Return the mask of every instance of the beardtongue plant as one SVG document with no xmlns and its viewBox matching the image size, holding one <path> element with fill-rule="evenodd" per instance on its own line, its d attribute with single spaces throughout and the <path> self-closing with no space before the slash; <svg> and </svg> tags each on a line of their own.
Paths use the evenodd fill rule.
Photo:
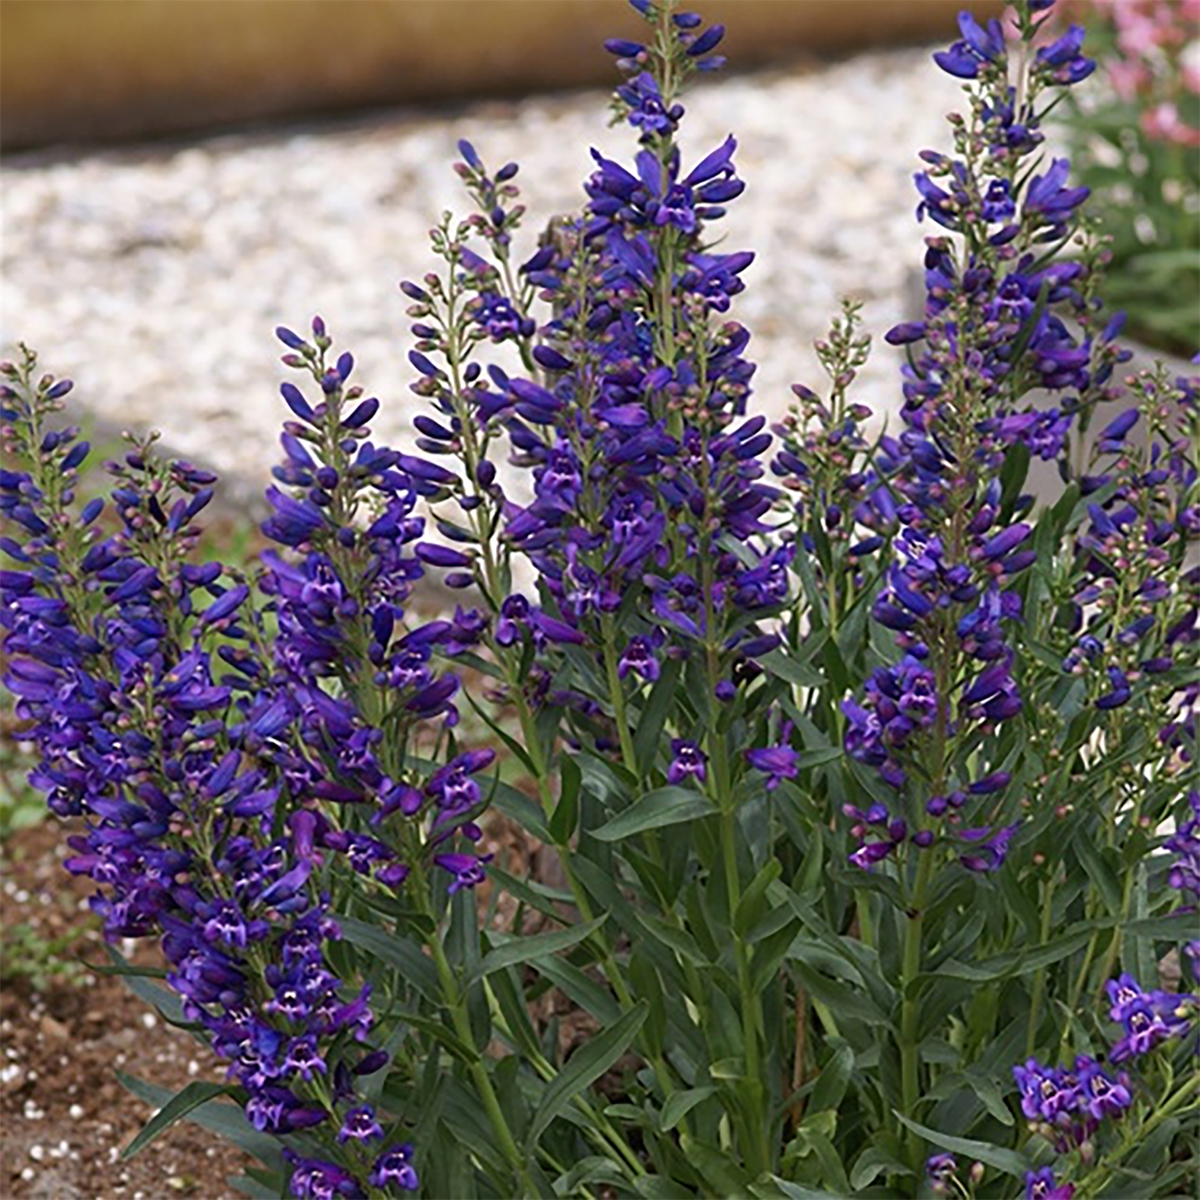
<svg viewBox="0 0 1200 1200">
<path fill-rule="evenodd" d="M 773 431 L 750 412 L 749 332 L 727 315 L 753 256 L 716 248 L 723 208 L 741 193 L 733 138 L 700 156 L 676 142 L 689 75 L 718 67 L 722 29 L 665 3 L 634 0 L 647 40 L 609 43 L 624 76 L 614 106 L 638 138 L 629 162 L 596 158 L 582 212 L 551 224 L 531 256 L 518 255 L 517 166 L 492 171 L 466 142 L 458 169 L 479 210 L 432 233 L 441 269 L 402 287 L 412 306 L 416 393 L 429 401 L 411 455 L 370 439 L 376 410 L 319 318 L 304 336 L 282 328 L 288 410 L 265 534 L 277 544 L 253 576 L 194 555 L 212 476 L 137 443 L 116 463 L 109 503 L 74 499 L 87 445 L 50 422 L 70 384 L 39 376 L 33 354 L 4 367 L 4 618 L 7 684 L 41 756 L 32 780 L 76 827 L 67 869 L 92 877 L 108 938 L 157 937 L 167 968 L 132 967 L 113 949 L 114 971 L 228 1063 L 228 1083 L 193 1083 L 177 1096 L 127 1080 L 160 1108 L 131 1151 L 185 1115 L 211 1124 L 260 1160 L 237 1184 L 249 1195 L 340 1196 L 1167 1196 L 1195 1186 L 1197 957 L 1196 618 L 1200 516 L 1196 383 L 1156 370 L 1120 383 L 1119 322 L 1100 311 L 1102 246 L 1082 218 L 1086 193 L 1042 146 L 1041 117 L 1091 70 L 1079 29 L 1033 43 L 1050 4 L 1029 0 L 1009 28 L 960 17 L 961 39 L 935 61 L 964 82 L 968 108 L 915 179 L 927 238 L 925 312 L 886 335 L 907 350 L 898 429 L 881 435 L 852 388 L 870 345 L 850 304 L 818 347 L 828 392 L 797 387 L 793 413 Z M 410 600 L 427 570 L 464 597 L 452 616 L 421 621 Z M 499 854 L 500 821 L 555 853 L 552 872 Z M 1055 481 L 1040 504 L 1024 491 L 1031 466 Z"/>
</svg>

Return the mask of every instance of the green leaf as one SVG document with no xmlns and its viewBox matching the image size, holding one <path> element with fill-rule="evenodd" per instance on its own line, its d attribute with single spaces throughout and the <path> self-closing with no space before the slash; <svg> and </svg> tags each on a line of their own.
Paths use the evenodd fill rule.
<svg viewBox="0 0 1200 1200">
<path fill-rule="evenodd" d="M 533 961 L 532 966 L 542 975 L 553 983 L 571 1000 L 606 1026 L 616 1021 L 620 1014 L 619 1007 L 608 991 L 597 983 L 577 967 L 562 958 L 548 957 Z"/>
<path fill-rule="evenodd" d="M 503 729 L 489 713 L 483 708 L 469 691 L 464 691 L 463 694 L 474 711 L 493 733 L 529 772 L 534 773 L 534 764 L 526 748 Z M 463 661 L 460 657 L 454 661 Z"/>
<path fill-rule="evenodd" d="M 854 1054 L 850 1045 L 840 1039 L 829 1039 L 835 1045 L 834 1054 L 823 1069 L 810 1096 L 806 1111 L 811 1114 L 827 1110 L 837 1111 L 846 1092 L 854 1066 Z"/>
<path fill-rule="evenodd" d="M 822 688 L 826 682 L 824 677 L 813 668 L 787 655 L 779 648 L 759 657 L 755 660 L 771 674 L 796 686 L 812 688 Z"/>
<path fill-rule="evenodd" d="M 1194 912 L 1176 912 L 1157 917 L 1153 917 L 1131 921 L 1123 927 L 1125 936 L 1168 941 L 1181 941 L 1195 938 L 1196 917 Z"/>
<path fill-rule="evenodd" d="M 1062 960 L 1081 948 L 1089 939 L 1094 929 L 1111 925 L 1111 921 L 1097 921 L 1076 928 L 1064 937 L 1029 950 L 1004 953 L 978 964 L 972 964 L 950 959 L 940 965 L 935 971 L 923 973 L 914 981 L 913 987 L 919 989 L 928 980 L 934 978 L 953 978 L 976 982 L 989 982 L 1022 975 Z"/>
<path fill-rule="evenodd" d="M 976 1071 L 970 1071 L 965 1074 L 965 1081 L 992 1117 L 1004 1125 L 1011 1127 L 1014 1123 L 1014 1117 L 1004 1101 L 998 1085 L 994 1079 Z"/>
<path fill-rule="evenodd" d="M 127 978 L 150 978 L 165 979 L 168 973 L 165 969 L 150 967 L 141 967 L 132 965 L 123 960 L 120 964 L 107 966 L 91 964 L 84 959 L 80 959 L 81 964 L 90 971 L 97 975 Z M 118 953 L 110 948 L 106 947 L 113 955 L 120 957 Z"/>
<path fill-rule="evenodd" d="M 750 1187 L 750 1194 L 760 1200 L 812 1200 L 844 1200 L 833 1193 L 822 1190 L 814 1190 L 772 1175 L 768 1181 L 756 1183 Z"/>
<path fill-rule="evenodd" d="M 699 945 L 682 924 L 678 927 L 669 924 L 665 921 L 648 913 L 638 912 L 635 917 L 636 922 L 651 939 L 673 950 L 682 958 L 699 965 L 707 965 L 708 960 Z"/>
<path fill-rule="evenodd" d="M 571 928 L 533 936 L 517 936 L 489 951 L 483 958 L 473 979 L 478 979 L 511 966 L 516 966 L 553 955 L 579 944 L 603 925 L 608 918 L 608 914 L 603 914 L 591 921 Z"/>
<path fill-rule="evenodd" d="M 870 1185 L 881 1174 L 910 1176 L 915 1173 L 881 1146 L 869 1146 L 859 1156 L 851 1170 L 849 1179 L 852 1190 L 857 1191 Z"/>
<path fill-rule="evenodd" d="M 491 803 L 498 811 L 516 822 L 525 830 L 544 842 L 553 843 L 541 809 L 535 801 L 510 785 L 497 781 L 493 786 Z"/>
<path fill-rule="evenodd" d="M 749 1176 L 744 1167 L 728 1152 L 684 1134 L 681 1138 L 681 1148 L 689 1163 L 693 1165 L 704 1180 L 709 1181 L 718 1195 L 733 1196 L 744 1195 Z"/>
<path fill-rule="evenodd" d="M 228 1178 L 228 1184 L 241 1194 L 251 1198 L 251 1200 L 278 1200 L 281 1193 L 280 1185 L 272 1187 L 248 1175 L 239 1175 Z"/>
<path fill-rule="evenodd" d="M 680 1193 L 679 1185 L 672 1180 L 655 1175 L 645 1175 L 636 1177 L 633 1184 L 638 1196 L 646 1200 L 678 1200 Z"/>
<path fill-rule="evenodd" d="M 671 1131 L 693 1108 L 716 1093 L 718 1089 L 714 1086 L 710 1085 L 680 1091 L 672 1092 L 665 1102 L 660 1115 L 660 1127 L 663 1133 Z"/>
<path fill-rule="evenodd" d="M 1073 847 L 1089 878 L 1099 891 L 1109 912 L 1116 913 L 1121 907 L 1122 889 L 1111 864 L 1106 859 L 1101 849 L 1094 841 L 1092 831 L 1080 826 L 1073 842 Z"/>
<path fill-rule="evenodd" d="M 828 746 L 801 751 L 800 764 L 802 768 L 812 768 L 838 761 L 843 757 L 843 751 L 840 747 L 832 746 Z"/>
<path fill-rule="evenodd" d="M 559 1177 L 554 1184 L 555 1194 L 561 1196 L 576 1196 L 581 1194 L 584 1187 L 589 1184 L 607 1184 L 613 1187 L 620 1193 L 626 1182 L 625 1177 L 609 1158 L 595 1156 L 590 1156 L 579 1161 L 566 1173 Z"/>
<path fill-rule="evenodd" d="M 189 1111 L 184 1119 L 209 1130 L 255 1157 L 272 1169 L 281 1170 L 288 1166 L 282 1156 L 282 1144 L 279 1139 L 257 1132 L 247 1120 L 241 1106 L 215 1101 Z M 170 1102 L 174 1095 L 169 1089 L 139 1079 L 118 1071 L 116 1077 L 119 1083 L 131 1093 L 156 1108 L 161 1108 Z"/>
<path fill-rule="evenodd" d="M 579 819 L 579 798 L 582 781 L 582 774 L 577 762 L 567 754 L 560 759 L 561 795 L 548 824 L 550 835 L 555 844 L 561 846 L 566 845 L 574 834 Z"/>
<path fill-rule="evenodd" d="M 616 842 L 648 830 L 672 825 L 716 814 L 716 809 L 706 797 L 697 792 L 678 787 L 669 786 L 647 793 L 603 826 L 591 832 L 593 837 L 603 842 Z"/>
<path fill-rule="evenodd" d="M 476 1049 L 465 1042 L 454 1032 L 449 1029 L 438 1019 L 405 1012 L 400 1018 L 413 1028 L 432 1037 L 456 1057 L 469 1065 L 480 1061 L 480 1055 Z"/>
<path fill-rule="evenodd" d="M 353 945 L 367 951 L 401 972 L 405 979 L 430 1000 L 440 1001 L 441 991 L 433 964 L 412 941 L 384 931 L 376 926 L 348 916 L 339 916 L 338 923 L 346 940 Z"/>
<path fill-rule="evenodd" d="M 120 1153 L 123 1160 L 131 1158 L 165 1131 L 195 1109 L 218 1096 L 232 1094 L 232 1085 L 196 1080 L 188 1084 L 162 1107 Z"/>
<path fill-rule="evenodd" d="M 824 1004 L 837 1016 L 839 1023 L 843 1019 L 857 1020 L 874 1025 L 889 1025 L 889 1019 L 866 994 L 842 982 L 830 979 L 798 959 L 794 959 L 794 968 L 812 997 Z"/>
<path fill-rule="evenodd" d="M 573 903 L 573 897 L 569 891 L 549 887 L 531 878 L 521 879 L 493 865 L 488 868 L 488 875 L 501 884 L 504 890 L 526 905 L 554 920 L 563 922 L 565 918 L 556 905 Z"/>
<path fill-rule="evenodd" d="M 742 938 L 764 916 L 767 909 L 766 890 L 782 873 L 782 867 L 778 859 L 772 857 L 746 888 L 742 895 L 733 919 L 733 930 Z"/>
<path fill-rule="evenodd" d="M 140 1000 L 156 1009 L 169 1024 L 181 1027 L 191 1027 L 185 1017 L 179 996 L 151 982 L 136 969 L 113 946 L 105 946 L 106 950 L 114 965 L 113 972 L 121 977 L 122 981 Z"/>
<path fill-rule="evenodd" d="M 894 1110 L 894 1114 L 901 1123 L 927 1140 L 934 1145 L 951 1152 L 975 1159 L 1006 1174 L 1022 1178 L 1031 1165 L 1023 1155 L 984 1142 L 942 1134 L 916 1122 Z"/>
<path fill-rule="evenodd" d="M 662 740 L 662 734 L 670 708 L 677 698 L 679 677 L 683 668 L 682 660 L 669 659 L 663 666 L 659 677 L 652 688 L 647 701 L 639 716 L 634 741 L 635 755 L 639 770 L 644 776 L 654 762 L 656 752 Z"/>
<path fill-rule="evenodd" d="M 583 1092 L 616 1063 L 636 1038 L 649 1013 L 649 1005 L 642 1001 L 625 1013 L 612 1025 L 577 1049 L 567 1061 L 564 1067 L 546 1087 L 531 1125 L 526 1144 L 531 1154 L 542 1134 L 575 1096 Z"/>
</svg>

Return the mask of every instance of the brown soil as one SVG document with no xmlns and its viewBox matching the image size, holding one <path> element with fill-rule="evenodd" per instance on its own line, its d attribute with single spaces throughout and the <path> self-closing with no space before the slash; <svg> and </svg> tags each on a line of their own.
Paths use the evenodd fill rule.
<svg viewBox="0 0 1200 1200">
<path fill-rule="evenodd" d="M 3 988 L 0 992 L 0 1196 L 5 1200 L 111 1200 L 227 1199 L 240 1195 L 225 1182 L 248 1162 L 239 1151 L 188 1122 L 178 1123 L 130 1161 L 119 1161 L 119 1153 L 151 1115 L 150 1107 L 127 1092 L 115 1079 L 117 1069 L 176 1091 L 193 1079 L 223 1079 L 224 1071 L 216 1058 L 190 1036 L 164 1023 L 117 978 L 96 976 L 85 969 L 65 973 L 55 963 L 83 959 L 96 964 L 108 962 L 97 921 L 86 907 L 91 881 L 70 876 L 61 865 L 69 830 L 55 819 L 12 834 L 0 844 L 0 927 L 4 932 Z M 36 983 L 28 977 L 30 958 L 14 931 L 24 924 L 46 942 L 69 940 L 60 955 L 51 956 L 48 977 Z M 154 962 L 153 947 L 141 947 L 125 955 L 141 962 Z"/>
</svg>

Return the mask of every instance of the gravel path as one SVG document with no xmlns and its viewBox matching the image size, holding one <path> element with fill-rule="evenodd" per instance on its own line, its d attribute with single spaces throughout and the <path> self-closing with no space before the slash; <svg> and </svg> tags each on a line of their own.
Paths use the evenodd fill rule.
<svg viewBox="0 0 1200 1200">
<path fill-rule="evenodd" d="M 577 204 L 591 146 L 623 159 L 633 150 L 629 132 L 606 128 L 606 96 L 595 91 L 439 112 L 398 111 L 357 122 L 65 158 L 12 157 L 4 169 L 1 342 L 29 341 L 48 368 L 76 379 L 78 398 L 106 426 L 161 428 L 166 443 L 246 480 L 263 480 L 276 453 L 279 369 L 271 329 L 322 313 L 341 347 L 353 348 L 366 386 L 385 401 L 379 434 L 404 439 L 417 401 L 408 393 L 407 325 L 396 282 L 428 269 L 427 230 L 444 208 L 465 211 L 465 197 L 450 166 L 457 138 L 468 135 L 493 167 L 516 158 L 528 208 L 528 246 L 549 216 Z M 693 92 L 684 126 L 685 167 L 733 131 L 739 139 L 738 170 L 749 186 L 724 223 L 728 248 L 753 248 L 758 255 L 735 313 L 752 330 L 759 367 L 756 404 L 773 415 L 786 410 L 791 381 L 819 382 L 811 344 L 825 329 L 843 293 L 862 298 L 878 346 L 860 396 L 883 412 L 896 403 L 896 357 L 878 336 L 905 314 L 904 293 L 922 253 L 910 179 L 920 148 L 947 144 L 943 114 L 957 103 L 956 85 L 933 66 L 925 49 L 871 53 L 825 67 L 719 78 Z"/>
</svg>

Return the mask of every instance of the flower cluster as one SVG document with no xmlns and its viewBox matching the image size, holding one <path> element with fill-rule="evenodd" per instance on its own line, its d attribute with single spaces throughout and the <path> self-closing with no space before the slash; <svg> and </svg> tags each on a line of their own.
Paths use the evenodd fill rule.
<svg viewBox="0 0 1200 1200">
<path fill-rule="evenodd" d="M 1100 1120 L 1106 1117 L 1117 1117 L 1130 1107 L 1132 1100 L 1129 1077 L 1122 1073 L 1113 1078 L 1092 1058 L 1080 1056 L 1071 1070 L 1043 1066 L 1033 1058 L 1012 1070 L 1020 1094 L 1022 1111 L 1028 1119 L 1039 1123 L 1039 1127 L 1061 1150 L 1080 1143 L 1094 1134 Z"/>
<path fill-rule="evenodd" d="M 927 241 L 924 313 L 886 335 L 906 352 L 900 430 L 881 434 L 850 392 L 870 345 L 849 302 L 817 348 L 827 394 L 796 386 L 794 409 L 775 429 L 750 412 L 749 332 L 729 315 L 753 255 L 720 249 L 715 231 L 743 189 L 733 136 L 697 156 L 679 146 L 684 81 L 719 66 L 723 30 L 665 0 L 632 0 L 650 35 L 608 43 L 622 73 L 613 109 L 636 143 L 625 161 L 596 154 L 577 214 L 555 219 L 523 256 L 516 163 L 493 170 L 466 140 L 458 167 L 476 211 L 430 233 L 441 270 L 401 284 L 413 323 L 414 452 L 382 446 L 369 429 L 379 409 L 318 317 L 301 333 L 281 327 L 287 413 L 256 573 L 203 560 L 199 526 L 215 477 L 136 442 L 109 469 L 112 502 L 75 503 L 88 445 L 48 423 L 70 385 L 36 377 L 34 356 L 3 366 L 0 439 L 20 467 L 0 471 L 4 677 L 51 809 L 76 822 L 67 869 L 93 879 L 107 937 L 157 937 L 185 1019 L 228 1065 L 227 1093 L 245 1110 L 275 1190 L 314 1200 L 443 1189 L 466 1195 L 742 1193 L 754 1180 L 903 1193 L 926 1186 L 936 1195 L 974 1196 L 991 1160 L 974 1136 L 995 1122 L 979 1046 L 1025 1038 L 1025 1063 L 1013 1069 L 1023 1115 L 1062 1160 L 1027 1173 L 1026 1197 L 1072 1197 L 1079 1163 L 1086 1195 L 1113 1189 L 1143 1136 L 1192 1096 L 1159 1048 L 1194 1038 L 1200 997 L 1142 989 L 1125 968 L 1162 959 L 1173 899 L 1134 887 L 1151 852 L 1188 907 L 1200 891 L 1200 795 L 1167 837 L 1194 766 L 1200 484 L 1196 382 L 1153 371 L 1131 382 L 1136 406 L 1103 420 L 1089 460 L 1084 440 L 1125 356 L 1095 294 L 1104 254 L 1085 230 L 1066 160 L 1040 157 L 1046 111 L 1094 70 L 1078 27 L 1050 32 L 1050 0 L 1025 0 L 1009 24 L 960 18 L 960 37 L 936 62 L 966 85 L 970 115 L 953 118 L 953 152 L 925 152 L 917 215 L 938 227 Z M 1074 1026 L 1046 1031 L 1111 976 L 1112 1051 L 1054 1067 Z M 492 801 L 536 851 L 559 855 L 556 881 L 494 869 Z M 604 1028 L 583 1050 L 564 1050 L 541 999 L 554 986 Z M 436 619 L 417 618 L 414 590 L 430 570 L 457 596 Z M 1057 467 L 1067 492 L 1036 511 L 1025 477 L 1044 463 Z M 624 1102 L 578 1081 L 621 1076 Z M 1157 1111 L 1134 1068 L 1167 1081 Z M 981 1150 L 967 1171 L 937 1147 L 944 1144 Z M 526 950 L 524 916 L 555 923 Z M 496 736 L 496 749 L 469 743 L 476 717 Z"/>
<path fill-rule="evenodd" d="M 1110 1057 L 1115 1062 L 1143 1056 L 1170 1039 L 1187 1037 L 1200 1007 L 1200 998 L 1194 995 L 1170 993 L 1160 990 L 1145 992 L 1131 975 L 1124 974 L 1107 983 L 1107 992 L 1111 1002 L 1110 1019 L 1122 1027 L 1123 1035 L 1112 1047 Z"/>
<path fill-rule="evenodd" d="M 1095 705 L 1113 711 L 1145 695 L 1165 709 L 1176 697 L 1184 725 L 1195 718 L 1190 712 L 1196 696 L 1194 685 L 1173 669 L 1182 651 L 1200 636 L 1196 626 L 1196 601 L 1200 593 L 1200 568 L 1189 565 L 1189 552 L 1200 536 L 1200 490 L 1195 445 L 1198 417 L 1196 403 L 1198 380 L 1144 372 L 1134 382 L 1138 402 L 1108 423 L 1096 439 L 1090 473 L 1080 480 L 1088 502 L 1088 521 L 1077 540 L 1083 570 L 1072 608 L 1073 645 L 1064 659 L 1064 670 L 1094 679 Z M 1180 730 L 1174 723 L 1164 726 L 1159 736 L 1168 750 L 1180 742 Z M 1148 432 L 1141 444 L 1136 440 L 1142 429 Z"/>
<path fill-rule="evenodd" d="M 701 29 L 699 16 L 643 5 L 637 11 L 667 32 L 652 45 L 609 43 L 628 79 L 617 91 L 617 110 L 640 134 L 641 147 L 630 167 L 596 154 L 583 218 L 557 221 L 514 278 L 491 237 L 492 264 L 465 245 L 487 214 L 434 233 L 434 249 L 448 261 L 449 276 L 405 284 L 419 342 L 410 359 L 421 376 L 415 390 L 435 401 L 440 419 L 417 418 L 422 450 L 461 459 L 461 475 L 428 462 L 423 477 L 437 480 L 466 516 L 467 525 L 438 517 L 443 543 L 422 542 L 416 552 L 425 563 L 446 568 L 449 586 L 479 585 L 499 617 L 480 626 L 477 640 L 501 658 L 509 695 L 530 712 L 548 705 L 567 707 L 599 744 L 627 746 L 630 736 L 621 713 L 630 694 L 659 678 L 665 663 L 705 655 L 714 696 L 728 700 L 778 638 L 745 621 L 747 614 L 769 617 L 786 597 L 791 545 L 770 543 L 768 515 L 779 491 L 765 482 L 761 459 L 772 439 L 762 418 L 743 419 L 753 365 L 744 358 L 749 333 L 734 321 L 712 322 L 740 291 L 752 254 L 711 252 L 709 228 L 744 188 L 735 173 L 732 137 L 685 170 L 673 135 L 684 113 L 676 93 L 690 71 L 716 68 L 720 26 Z M 473 360 L 478 338 L 463 321 L 461 295 L 493 288 L 521 315 L 537 296 L 553 304 L 551 321 L 515 329 L 526 372 L 520 376 Z M 612 712 L 606 715 L 562 682 L 564 652 L 584 643 L 601 646 Z M 527 494 L 505 489 L 491 448 L 504 437 L 528 482 Z M 490 179 L 476 150 L 464 144 L 465 173 L 481 198 Z M 537 598 L 511 588 L 517 558 L 533 569 Z M 476 323 L 497 303 L 466 305 Z M 616 619 L 636 599 L 631 620 Z M 721 539 L 737 539 L 739 553 Z"/>
<path fill-rule="evenodd" d="M 106 535 L 97 503 L 85 505 L 86 522 L 75 525 L 66 513 L 88 448 L 69 431 L 44 433 L 43 422 L 70 385 L 32 381 L 35 360 L 28 354 L 20 365 L 5 364 L 4 410 L 6 449 L 23 453 L 35 470 L 3 473 L 4 512 L 26 535 L 24 542 L 6 538 L 3 548 L 26 569 L 3 573 L 6 681 L 42 758 L 31 777 L 58 814 L 84 816 L 87 830 L 70 838 L 69 871 L 89 876 L 101 889 L 92 902 L 110 939 L 159 935 L 170 969 L 166 981 L 183 998 L 185 1016 L 203 1026 L 242 1088 L 248 1118 L 260 1129 L 284 1133 L 325 1121 L 332 1114 L 307 1085 L 316 1072 L 334 1074 L 344 1095 L 354 1071 L 379 1069 L 383 1061 L 345 1049 L 332 1061 L 328 1049 L 343 1031 L 363 1040 L 371 1024 L 366 991 L 347 1001 L 326 964 L 326 947 L 339 933 L 311 879 L 316 862 L 304 812 L 287 813 L 283 798 L 290 788 L 282 737 L 292 718 L 257 646 L 256 616 L 245 611 L 250 587 L 225 577 L 221 564 L 190 565 L 183 561 L 199 535 L 193 520 L 211 497 L 212 476 L 185 463 L 161 464 L 144 444 L 110 465 L 118 529 Z"/>
<path fill-rule="evenodd" d="M 341 864 L 386 890 L 401 885 L 415 860 L 444 870 L 450 892 L 479 881 L 480 859 L 452 851 L 451 839 L 477 840 L 481 794 L 470 777 L 491 762 L 492 752 L 462 754 L 422 786 L 402 750 L 431 716 L 453 725 L 453 676 L 438 676 L 428 660 L 442 626 L 403 631 L 404 602 L 422 567 L 407 546 L 422 533 L 412 506 L 429 485 L 404 473 L 398 454 L 368 441 L 367 422 L 378 405 L 344 386 L 353 364 L 348 354 L 326 367 L 327 334 L 318 320 L 311 343 L 284 329 L 279 336 L 321 385 L 322 400 L 314 406 L 290 383 L 283 394 L 295 417 L 282 434 L 285 454 L 264 532 L 295 553 L 265 555 L 265 611 L 251 605 L 251 584 L 220 564 L 187 562 L 200 534 L 195 519 L 212 497 L 213 475 L 183 462 L 163 463 L 142 443 L 111 464 L 113 521 L 103 521 L 101 501 L 87 503 L 78 522 L 68 513 L 88 448 L 71 429 L 46 432 L 45 423 L 71 385 L 33 378 L 35 358 L 4 366 L 5 450 L 22 455 L 34 469 L 0 474 L 0 505 L 19 538 L 5 536 L 2 549 L 22 568 L 2 573 L 6 683 L 42 759 L 30 776 L 58 814 L 86 819 L 66 866 L 99 885 L 93 902 L 109 938 L 158 936 L 186 1017 L 205 1029 L 256 1129 L 280 1135 L 342 1119 L 342 1142 L 366 1143 L 383 1135 L 367 1108 L 355 1105 L 355 1080 L 386 1067 L 389 1055 L 369 1045 L 373 1021 L 367 984 L 354 993 L 329 965 L 328 947 L 341 936 L 325 890 Z M 296 1195 L 320 1195 L 331 1173 L 364 1166 L 296 1159 Z M 374 1171 L 404 1189 L 417 1178 L 401 1146 L 380 1153 Z M 399 731 L 401 753 L 383 747 L 383 720 Z M 371 815 L 372 834 L 349 815 L 362 807 Z"/>
<path fill-rule="evenodd" d="M 894 523 L 894 558 L 871 609 L 874 620 L 894 632 L 904 659 L 874 671 L 862 698 L 845 700 L 846 750 L 900 790 L 917 762 L 928 799 L 919 845 L 933 842 L 927 817 L 958 819 L 956 810 L 967 796 L 1002 791 L 1009 775 L 974 759 L 973 776 L 957 776 L 953 747 L 988 737 L 1023 710 L 1010 635 L 1022 618 L 1021 575 L 1035 562 L 1030 523 L 1019 519 L 1033 500 L 1004 495 L 998 472 L 1014 448 L 1043 459 L 1062 459 L 1074 415 L 1109 397 L 1113 366 L 1127 355 L 1112 345 L 1120 321 L 1098 326 L 1088 261 L 1055 261 L 1055 249 L 1072 236 L 1087 189 L 1069 187 L 1067 160 L 1057 159 L 1041 174 L 1027 162 L 1039 147 L 1042 93 L 1071 85 L 1088 76 L 1093 64 L 1080 53 L 1082 31 L 1076 27 L 1029 59 L 1010 56 L 1004 29 L 997 20 L 984 27 L 963 13 L 960 41 L 935 59 L 944 70 L 970 82 L 971 117 L 951 117 L 956 153 L 923 152 L 926 168 L 916 176 L 919 210 L 948 233 L 927 239 L 924 319 L 894 327 L 886 340 L 907 350 L 901 436 L 882 445 L 876 459 L 893 500 L 878 506 Z M 1004 858 L 1012 827 L 969 829 L 960 858 L 972 870 L 994 869 Z M 866 866 L 885 857 L 904 822 L 888 817 L 889 841 L 861 845 L 852 860 Z M 1031 40 L 1047 17 L 1045 5 L 1031 5 L 1020 15 L 1020 35 Z M 1034 391 L 1054 399 L 1054 407 L 1035 407 L 1025 399 Z M 852 811 L 860 841 L 869 824 Z"/>
<path fill-rule="evenodd" d="M 1060 1156 L 1091 1144 L 1105 1121 L 1119 1120 L 1133 1108 L 1136 1086 L 1124 1070 L 1111 1070 L 1089 1056 L 1079 1056 L 1071 1069 L 1042 1065 L 1035 1057 L 1012 1069 L 1023 1113 L 1037 1132 L 1054 1146 Z M 1146 993 L 1132 976 L 1125 974 L 1107 983 L 1111 1020 L 1122 1027 L 1123 1036 L 1110 1047 L 1109 1062 L 1115 1064 L 1144 1056 L 1168 1040 L 1189 1036 L 1200 1004 L 1197 996 L 1156 991 Z M 1071 1184 L 1055 1185 L 1053 1170 L 1045 1168 L 1028 1176 L 1029 1195 L 1043 1197 L 1074 1194 Z"/>
<path fill-rule="evenodd" d="M 865 563 L 878 558 L 898 527 L 897 508 L 889 478 L 906 456 L 898 440 L 884 434 L 874 443 L 868 433 L 872 409 L 848 398 L 859 370 L 868 360 L 871 338 L 860 333 L 861 305 L 847 301 L 826 337 L 816 344 L 816 353 L 830 381 L 830 394 L 824 400 L 804 384 L 792 385 L 797 402 L 774 431 L 782 442 L 770 469 L 795 501 L 793 511 L 797 537 L 827 598 L 826 622 L 835 629 L 841 612 L 850 607 L 865 583 Z"/>
</svg>

